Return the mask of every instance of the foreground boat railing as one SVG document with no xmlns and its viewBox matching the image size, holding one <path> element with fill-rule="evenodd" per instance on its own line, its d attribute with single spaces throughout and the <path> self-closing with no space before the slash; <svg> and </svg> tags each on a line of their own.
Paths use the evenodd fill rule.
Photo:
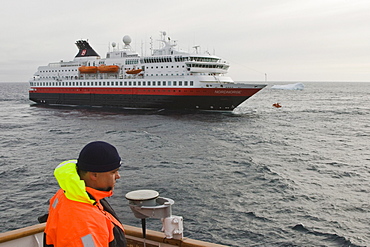
<svg viewBox="0 0 370 247">
<path fill-rule="evenodd" d="M 226 247 L 223 245 L 215 244 L 207 242 L 191 239 L 186 237 L 180 240 L 176 239 L 170 239 L 166 238 L 162 232 L 147 230 L 145 240 L 142 236 L 142 232 L 140 228 L 127 225 L 124 225 L 125 232 L 128 244 L 128 246 L 133 246 L 137 247 L 141 246 L 160 247 L 170 247 L 174 246 L 189 247 Z M 45 228 L 45 223 L 35 225 L 11 231 L 3 233 L 0 233 L 0 247 L 17 247 L 21 246 L 28 247 L 43 247 L 43 232 Z"/>
<path fill-rule="evenodd" d="M 43 232 L 45 228 L 46 223 L 41 223 L 43 224 L 39 224 L 7 232 L 3 233 L 0 233 L 0 247 L 18 247 L 16 246 L 38 247 L 43 246 Z"/>
</svg>

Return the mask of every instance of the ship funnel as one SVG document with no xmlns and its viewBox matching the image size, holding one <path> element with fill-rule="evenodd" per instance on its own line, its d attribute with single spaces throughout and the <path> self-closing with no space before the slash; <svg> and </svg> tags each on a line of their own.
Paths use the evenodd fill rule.
<svg viewBox="0 0 370 247">
<path fill-rule="evenodd" d="M 75 57 L 88 57 L 95 56 L 99 57 L 99 56 L 90 45 L 87 40 L 78 40 L 76 43 L 77 48 L 78 46 L 79 51 Z"/>
<path fill-rule="evenodd" d="M 153 190 L 138 190 L 129 192 L 125 196 L 128 201 L 129 199 L 129 205 L 136 218 L 138 218 L 142 220 L 143 237 L 146 238 L 146 218 L 154 218 L 161 219 L 163 226 L 162 231 L 164 231 L 166 238 L 182 239 L 183 235 L 183 218 L 180 216 L 176 216 L 172 215 L 172 211 L 171 206 L 175 203 L 172 199 L 160 197 L 158 192 Z"/>
</svg>

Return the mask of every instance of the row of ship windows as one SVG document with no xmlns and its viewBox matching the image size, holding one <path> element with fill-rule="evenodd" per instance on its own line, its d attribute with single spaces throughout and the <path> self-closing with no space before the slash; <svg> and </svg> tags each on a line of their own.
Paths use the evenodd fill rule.
<svg viewBox="0 0 370 247">
<path fill-rule="evenodd" d="M 176 62 L 192 61 L 203 62 L 217 62 L 221 60 L 217 58 L 199 57 L 190 57 L 174 56 L 172 60 L 172 57 L 151 57 L 141 58 L 140 61 L 142 63 L 157 63 Z"/>
<path fill-rule="evenodd" d="M 43 73 L 58 72 L 75 72 L 78 70 L 76 69 L 67 69 L 69 70 L 65 69 L 65 70 L 64 69 L 60 70 L 43 70 L 38 72 Z"/>
<path fill-rule="evenodd" d="M 187 67 L 202 68 L 213 68 L 226 69 L 230 66 L 227 65 L 217 64 L 218 65 L 208 64 L 187 64 Z"/>
<path fill-rule="evenodd" d="M 154 68 L 158 69 L 159 67 L 159 66 L 157 66 Z M 154 69 L 153 65 L 152 67 L 151 65 L 151 69 Z M 164 68 L 164 66 L 160 66 L 160 67 L 160 68 Z M 147 66 L 146 69 L 149 69 L 149 66 Z M 183 68 L 185 68 L 184 64 L 182 67 Z M 169 68 L 169 66 L 166 66 L 166 68 Z M 174 68 L 174 66 L 171 66 L 171 68 Z M 177 66 L 178 69 L 180 66 Z"/>
<path fill-rule="evenodd" d="M 77 72 L 77 69 L 71 69 L 67 70 L 66 68 L 66 70 L 62 69 L 63 70 L 43 70 L 38 72 L 43 73 L 48 73 L 55 72 L 53 73 L 60 72 Z M 154 68 L 158 69 L 159 67 L 159 66 L 157 66 Z M 164 68 L 164 66 L 160 66 L 160 67 L 160 68 Z M 147 66 L 146 69 L 149 69 L 149 66 Z M 153 65 L 151 68 L 152 69 L 154 69 Z M 166 66 L 166 68 L 169 68 L 169 66 Z M 171 66 L 171 68 L 174 68 L 174 66 Z M 183 69 L 186 66 L 182 66 Z M 131 68 L 125 68 L 128 70 Z M 178 68 L 179 68 L 179 66 L 175 66 Z"/>
<path fill-rule="evenodd" d="M 123 81 L 125 82 L 119 81 L 110 81 L 112 82 L 106 81 L 96 81 L 94 82 L 84 81 L 82 82 L 30 82 L 31 86 L 193 86 L 194 84 L 193 80 L 189 82 L 187 81 L 135 81 Z"/>
<path fill-rule="evenodd" d="M 125 62 L 126 65 L 133 64 L 138 64 L 139 63 L 139 59 L 135 59 L 131 60 L 132 59 L 127 59 Z"/>
<path fill-rule="evenodd" d="M 55 76 L 49 75 L 51 76 L 40 76 L 37 78 L 42 79 L 56 79 L 60 78 L 69 79 L 76 79 L 77 81 L 78 77 L 76 76 Z M 145 74 L 145 76 L 149 77 L 149 76 L 153 77 L 154 76 L 184 76 L 185 74 L 183 73 L 181 74 L 170 74 L 172 75 L 166 74 L 165 75 L 163 74 Z M 84 79 L 93 78 L 99 78 L 103 79 L 103 76 L 99 77 L 98 76 L 97 74 L 92 74 L 88 77 Z M 188 72 L 186 75 L 190 75 Z M 81 74 L 81 78 L 83 77 Z M 205 75 L 204 73 L 203 75 Z M 140 74 L 139 76 L 141 76 Z M 35 77 L 34 79 L 36 79 Z"/>
</svg>

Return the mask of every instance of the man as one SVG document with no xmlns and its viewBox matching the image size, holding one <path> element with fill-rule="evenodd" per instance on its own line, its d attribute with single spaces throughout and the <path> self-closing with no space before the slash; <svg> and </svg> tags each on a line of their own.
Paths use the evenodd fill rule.
<svg viewBox="0 0 370 247">
<path fill-rule="evenodd" d="M 77 160 L 70 160 L 63 162 L 55 169 L 54 174 L 61 188 L 50 200 L 49 213 L 46 225 L 44 239 L 44 246 L 52 247 L 76 246 L 113 247 L 120 246 L 124 247 L 127 245 L 123 227 L 112 208 L 104 198 L 112 196 L 116 180 L 120 178 L 119 169 L 121 165 L 121 159 L 115 147 L 108 143 L 100 141 L 88 143 L 81 151 Z"/>
</svg>

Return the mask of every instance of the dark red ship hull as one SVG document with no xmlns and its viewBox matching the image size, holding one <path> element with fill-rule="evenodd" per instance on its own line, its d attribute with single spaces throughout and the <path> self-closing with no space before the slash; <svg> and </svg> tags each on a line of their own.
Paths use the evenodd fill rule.
<svg viewBox="0 0 370 247">
<path fill-rule="evenodd" d="M 211 110 L 230 111 L 234 109 L 265 86 L 260 85 L 255 88 L 33 88 L 29 93 L 29 99 L 39 104 L 58 105 L 98 106 L 109 107 L 134 108 L 178 109 L 205 110 Z"/>
</svg>

